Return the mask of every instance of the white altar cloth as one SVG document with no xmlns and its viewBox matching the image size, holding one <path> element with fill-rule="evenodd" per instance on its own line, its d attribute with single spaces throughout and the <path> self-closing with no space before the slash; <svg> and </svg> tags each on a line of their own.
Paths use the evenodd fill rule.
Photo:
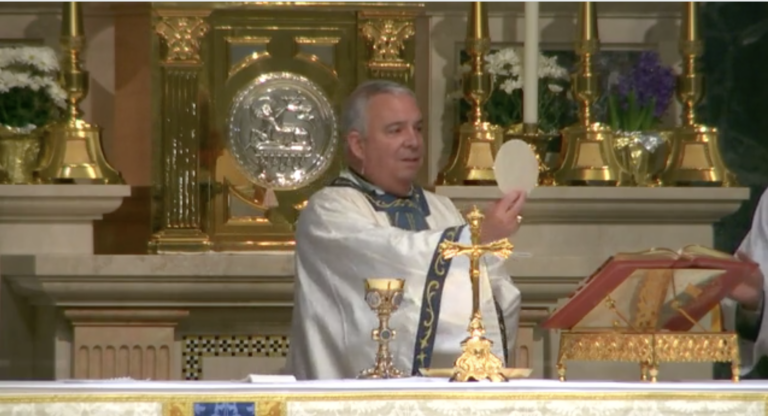
<svg viewBox="0 0 768 416">
<path fill-rule="evenodd" d="M 631 415 L 635 416 L 730 415 L 768 415 L 768 381 L 744 381 L 737 383 L 726 381 L 661 383 L 593 382 L 542 380 L 516 380 L 506 383 L 452 383 L 439 379 L 414 378 L 397 380 L 353 380 L 280 383 L 209 382 L 87 381 L 80 380 L 51 382 L 0 382 L 0 416 L 42 415 L 52 416 L 348 416 L 398 415 L 451 416 L 474 414 L 486 416 L 518 415 L 523 416 Z"/>
</svg>

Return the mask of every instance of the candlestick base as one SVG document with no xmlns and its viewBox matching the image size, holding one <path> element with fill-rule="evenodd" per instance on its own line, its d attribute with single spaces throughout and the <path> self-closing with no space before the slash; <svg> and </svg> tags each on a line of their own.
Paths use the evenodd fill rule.
<svg viewBox="0 0 768 416">
<path fill-rule="evenodd" d="M 521 140 L 528 144 L 534 152 L 539 166 L 538 186 L 554 186 L 552 171 L 558 167 L 551 165 L 547 159 L 549 151 L 549 147 L 553 139 L 557 138 L 558 134 L 545 133 L 539 129 L 538 125 L 534 123 L 524 123 L 511 126 L 504 134 L 504 142 L 515 139 Z"/>
<path fill-rule="evenodd" d="M 739 186 L 735 176 L 726 166 L 719 151 L 719 135 L 717 129 L 702 125 L 676 127 L 671 132 L 670 149 L 665 169 L 660 176 L 662 186 L 711 186 L 732 187 Z"/>
<path fill-rule="evenodd" d="M 600 123 L 592 123 L 588 125 L 575 125 L 562 130 L 563 138 L 562 163 L 559 169 L 553 173 L 555 184 L 561 186 L 593 185 L 598 186 L 616 186 L 631 179 L 621 168 L 614 149 L 614 135 L 609 127 Z"/>
<path fill-rule="evenodd" d="M 504 137 L 503 130 L 498 126 L 486 122 L 477 124 L 465 123 L 460 126 L 450 159 L 449 165 L 439 174 L 436 183 L 438 185 L 495 185 L 496 181 L 493 166 L 496 155 L 503 142 Z"/>
</svg>

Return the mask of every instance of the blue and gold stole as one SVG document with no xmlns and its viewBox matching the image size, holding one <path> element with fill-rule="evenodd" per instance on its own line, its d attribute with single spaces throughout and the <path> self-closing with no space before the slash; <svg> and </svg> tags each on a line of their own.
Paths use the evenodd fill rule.
<svg viewBox="0 0 768 416">
<path fill-rule="evenodd" d="M 419 375 L 419 368 L 430 368 L 439 319 L 443 289 L 452 261 L 444 259 L 437 248 L 444 241 L 458 242 L 463 226 L 448 227 L 443 233 L 436 247 L 429 267 L 422 297 L 421 310 L 414 348 L 414 359 L 412 367 L 412 375 Z M 414 187 L 408 196 L 400 197 L 386 193 L 371 184 L 358 174 L 349 169 L 350 177 L 340 176 L 331 183 L 331 187 L 350 187 L 362 192 L 376 211 L 385 212 L 389 219 L 390 224 L 394 227 L 409 231 L 422 231 L 430 229 L 426 219 L 431 213 L 423 191 L 420 187 Z M 506 334 L 500 307 L 496 304 L 505 356 L 507 362 Z"/>
</svg>

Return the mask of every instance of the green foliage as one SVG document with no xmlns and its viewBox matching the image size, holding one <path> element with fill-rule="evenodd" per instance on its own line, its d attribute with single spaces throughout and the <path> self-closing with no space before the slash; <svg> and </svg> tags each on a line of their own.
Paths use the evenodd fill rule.
<svg viewBox="0 0 768 416">
<path fill-rule="evenodd" d="M 31 125 L 42 126 L 53 120 L 59 118 L 61 114 L 50 95 L 43 89 L 34 90 L 28 87 L 14 87 L 3 93 L 0 93 L 0 124 L 12 127 L 17 127 L 22 128 Z"/>
<path fill-rule="evenodd" d="M 608 115 L 609 123 L 613 131 L 635 132 L 651 130 L 655 125 L 657 120 L 654 116 L 654 110 L 656 107 L 656 99 L 652 97 L 650 102 L 646 105 L 640 105 L 636 97 L 635 91 L 631 90 L 627 97 L 627 107 L 625 110 L 621 109 L 616 95 L 611 93 L 608 97 L 608 106 L 609 110 Z"/>
</svg>

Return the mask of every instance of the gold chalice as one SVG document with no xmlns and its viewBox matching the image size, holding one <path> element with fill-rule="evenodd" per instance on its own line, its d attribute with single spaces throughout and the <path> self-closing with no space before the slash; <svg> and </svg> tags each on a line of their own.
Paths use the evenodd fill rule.
<svg viewBox="0 0 768 416">
<path fill-rule="evenodd" d="M 403 377 L 403 372 L 395 367 L 392 362 L 392 358 L 389 348 L 389 342 L 395 338 L 396 330 L 389 328 L 389 320 L 392 313 L 398 309 L 403 297 L 404 279 L 366 279 L 365 284 L 366 293 L 365 298 L 366 302 L 371 309 L 376 312 L 379 320 L 379 327 L 372 331 L 372 339 L 379 344 L 374 366 L 369 369 L 362 371 L 358 378 L 363 379 L 382 379 Z"/>
<path fill-rule="evenodd" d="M 623 174 L 619 186 L 655 187 L 659 185 L 657 176 L 664 167 L 667 152 L 665 148 L 668 142 L 668 134 L 664 132 L 616 132 L 613 138 L 613 149 Z"/>
</svg>

